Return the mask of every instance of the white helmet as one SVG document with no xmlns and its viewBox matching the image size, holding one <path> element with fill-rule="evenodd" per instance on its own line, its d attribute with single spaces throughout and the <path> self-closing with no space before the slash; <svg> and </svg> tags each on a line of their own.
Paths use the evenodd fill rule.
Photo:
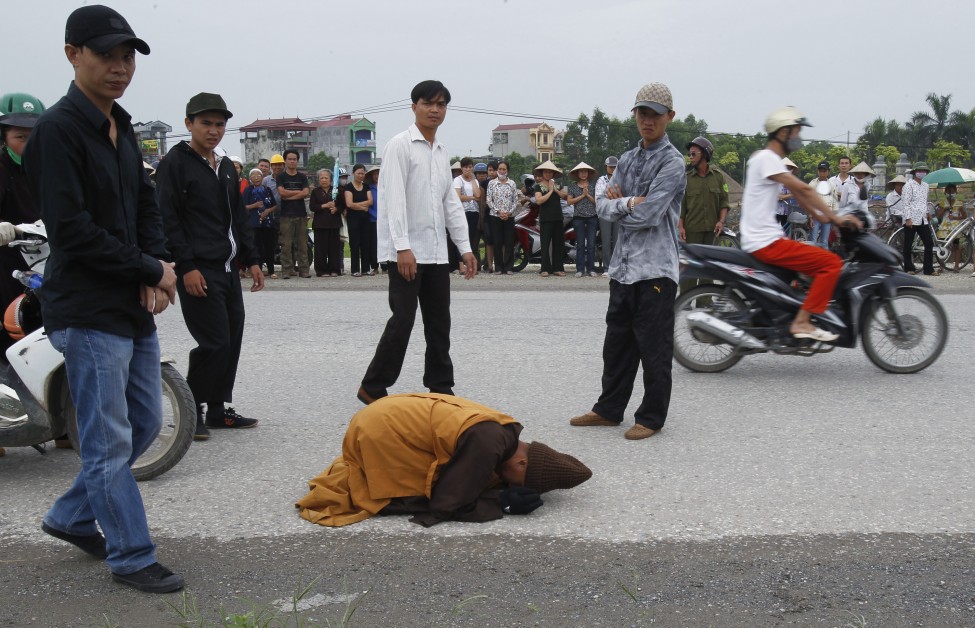
<svg viewBox="0 0 975 628">
<path fill-rule="evenodd" d="M 764 127 L 767 134 L 772 135 L 781 128 L 798 125 L 810 127 L 812 126 L 806 119 L 800 111 L 793 107 L 789 106 L 775 110 L 767 116 Z"/>
</svg>

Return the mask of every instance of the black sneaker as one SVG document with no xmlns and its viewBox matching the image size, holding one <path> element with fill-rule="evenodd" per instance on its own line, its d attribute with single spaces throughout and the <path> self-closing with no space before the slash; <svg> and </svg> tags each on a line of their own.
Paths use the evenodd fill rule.
<svg viewBox="0 0 975 628">
<path fill-rule="evenodd" d="M 259 420 L 240 416 L 232 407 L 228 407 L 224 410 L 222 418 L 212 418 L 208 416 L 205 423 L 206 427 L 217 429 L 225 428 L 242 429 L 255 427 Z"/>
<path fill-rule="evenodd" d="M 197 422 L 193 438 L 196 441 L 204 441 L 210 439 L 210 434 L 205 423 L 202 405 L 197 407 Z"/>
<path fill-rule="evenodd" d="M 131 574 L 122 574 L 112 573 L 113 580 L 144 592 L 157 593 L 167 593 L 179 590 L 186 585 L 183 577 L 174 573 L 157 562 Z"/>
<path fill-rule="evenodd" d="M 210 439 L 210 434 L 209 430 L 206 425 L 204 421 L 198 421 L 196 425 L 195 431 L 193 437 L 193 441 L 204 441 Z"/>
<path fill-rule="evenodd" d="M 54 537 L 72 544 L 91 556 L 103 560 L 107 558 L 108 554 L 106 547 L 106 542 L 102 534 L 98 533 L 88 536 L 74 535 L 61 531 L 42 523 L 42 530 L 46 533 Z"/>
</svg>

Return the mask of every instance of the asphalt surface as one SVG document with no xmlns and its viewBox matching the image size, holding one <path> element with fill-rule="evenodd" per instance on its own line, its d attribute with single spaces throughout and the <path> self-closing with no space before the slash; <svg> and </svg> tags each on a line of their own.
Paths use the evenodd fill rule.
<svg viewBox="0 0 975 628">
<path fill-rule="evenodd" d="M 215 433 L 209 442 L 195 443 L 175 469 L 141 486 L 161 562 L 185 575 L 200 611 L 215 622 L 221 609 L 241 613 L 266 604 L 284 610 L 296 586 L 311 583 L 304 616 L 335 625 L 350 599 L 365 590 L 352 625 L 521 625 L 576 626 L 684 625 L 975 626 L 975 440 L 969 396 L 975 281 L 966 274 L 931 278 L 950 318 L 950 341 L 940 360 L 919 375 L 897 376 L 879 371 L 858 348 L 810 358 L 752 355 L 721 375 L 691 374 L 675 364 L 671 413 L 665 430 L 647 441 L 625 442 L 622 428 L 569 428 L 567 419 L 590 408 L 599 391 L 606 280 L 528 276 L 454 279 L 452 339 L 458 394 L 498 407 L 524 422 L 524 436 L 578 456 L 595 471 L 592 480 L 574 490 L 547 494 L 544 506 L 531 515 L 482 524 L 445 524 L 425 530 L 401 518 L 378 518 L 338 530 L 319 527 L 298 518 L 292 504 L 337 454 L 347 421 L 361 407 L 354 394 L 387 317 L 384 277 L 275 280 L 264 293 L 245 294 L 248 319 L 234 405 L 242 414 L 262 419 L 257 430 Z M 77 473 L 78 459 L 71 451 L 12 449 L 0 461 L 0 603 L 4 625 L 171 626 L 180 597 L 139 594 L 112 583 L 104 566 L 40 532 L 41 516 Z M 184 373 L 191 342 L 177 308 L 159 318 L 162 349 Z M 419 319 L 402 378 L 392 393 L 421 389 L 423 342 Z"/>
</svg>

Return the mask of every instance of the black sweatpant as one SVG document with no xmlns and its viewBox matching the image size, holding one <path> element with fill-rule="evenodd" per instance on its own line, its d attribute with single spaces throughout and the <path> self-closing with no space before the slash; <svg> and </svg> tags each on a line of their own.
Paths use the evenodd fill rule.
<svg viewBox="0 0 975 628">
<path fill-rule="evenodd" d="M 902 248 L 904 270 L 908 272 L 916 272 L 916 268 L 913 262 L 912 252 L 915 234 L 921 238 L 924 247 L 923 258 L 923 274 L 928 275 L 933 274 L 933 238 L 931 228 L 929 224 L 921 224 L 923 225 L 904 226 L 903 250 Z"/>
<path fill-rule="evenodd" d="M 655 430 L 661 429 L 667 417 L 672 386 L 672 367 L 674 324 L 674 307 L 677 285 L 669 278 L 657 278 L 624 285 L 611 279 L 609 303 L 606 318 L 607 329 L 603 349 L 602 393 L 593 408 L 594 412 L 611 421 L 622 422 L 632 393 L 638 367 L 642 362 L 644 390 L 643 399 L 635 414 L 636 423 Z"/>
<path fill-rule="evenodd" d="M 222 410 L 223 404 L 232 402 L 233 389 L 240 355 L 245 316 L 240 280 L 237 273 L 198 267 L 207 284 L 206 297 L 195 297 L 187 294 L 181 278 L 177 283 L 180 304 L 187 329 L 199 346 L 190 351 L 188 372 L 186 378 L 197 404 L 207 403 L 208 413 Z"/>
<path fill-rule="evenodd" d="M 514 264 L 514 255 L 513 251 L 514 241 L 514 218 L 510 217 L 506 220 L 502 220 L 495 216 L 488 216 L 489 223 L 491 228 L 494 251 L 495 270 L 502 272 L 512 272 Z"/>
<path fill-rule="evenodd" d="M 350 210 L 346 216 L 349 238 L 351 265 L 351 273 L 367 273 L 369 269 L 369 258 L 368 243 L 370 224 L 367 212 Z"/>
<path fill-rule="evenodd" d="M 541 272 L 564 272 L 565 249 L 564 242 L 564 224 L 560 221 L 540 221 L 541 257 Z"/>
<path fill-rule="evenodd" d="M 278 239 L 278 232 L 276 228 L 272 227 L 258 227 L 253 230 L 255 241 L 259 254 L 262 267 L 266 266 L 268 275 L 275 273 L 275 256 Z"/>
<path fill-rule="evenodd" d="M 388 301 L 392 314 L 378 343 L 374 357 L 360 385 L 373 397 L 385 395 L 399 377 L 415 321 L 416 308 L 419 303 L 423 322 L 426 344 L 423 383 L 431 392 L 453 394 L 453 366 L 450 357 L 450 266 L 445 264 L 418 264 L 416 276 L 413 281 L 406 281 L 400 273 L 395 262 L 390 262 L 388 271 L 389 283 Z"/>
<path fill-rule="evenodd" d="M 314 252 L 314 264 L 315 272 L 319 275 L 333 273 L 338 274 L 341 270 L 340 254 L 341 249 L 340 232 L 339 228 L 314 228 L 315 239 Z"/>
<path fill-rule="evenodd" d="M 479 231 L 480 213 L 465 211 L 465 217 L 467 221 L 469 241 L 473 254 L 477 262 L 477 268 L 481 267 L 480 251 L 479 242 L 480 238 Z"/>
</svg>

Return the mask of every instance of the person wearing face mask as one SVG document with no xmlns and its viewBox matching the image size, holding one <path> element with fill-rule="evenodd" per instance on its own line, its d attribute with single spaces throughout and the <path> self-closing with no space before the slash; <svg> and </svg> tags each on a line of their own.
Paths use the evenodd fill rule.
<svg viewBox="0 0 975 628">
<path fill-rule="evenodd" d="M 489 212 L 488 218 L 496 253 L 494 274 L 502 274 L 509 275 L 513 274 L 514 260 L 513 252 L 514 242 L 514 215 L 519 207 L 519 192 L 517 186 L 508 176 L 509 166 L 507 162 L 503 160 L 497 163 L 496 172 L 496 178 L 489 181 L 486 192 L 486 202 Z"/>
<path fill-rule="evenodd" d="M 842 214 L 857 212 L 867 217 L 868 223 L 868 228 L 873 228 L 872 217 L 868 209 L 868 177 L 874 176 L 874 171 L 864 162 L 860 162 L 857 166 L 850 170 L 853 184 L 845 184 L 841 191 L 841 198 L 838 212 Z"/>
<path fill-rule="evenodd" d="M 825 312 L 842 269 L 842 260 L 833 253 L 786 238 L 779 223 L 775 219 L 780 186 L 785 186 L 803 209 L 818 221 L 843 226 L 862 226 L 854 216 L 837 214 L 822 200 L 817 192 L 788 171 L 781 158 L 803 147 L 800 133 L 802 126 L 811 126 L 803 115 L 793 107 L 785 107 L 771 112 L 764 123 L 768 139 L 767 146 L 750 157 L 747 164 L 740 225 L 742 249 L 764 263 L 798 271 L 813 278 L 807 297 L 790 326 L 790 333 L 796 338 L 806 338 L 822 342 L 834 342 L 838 336 L 817 327 L 812 320 L 813 315 Z"/>
<path fill-rule="evenodd" d="M 18 251 L 8 248 L 7 244 L 16 238 L 15 224 L 32 223 L 40 219 L 40 213 L 31 193 L 28 180 L 22 165 L 22 155 L 36 121 L 45 109 L 41 101 L 27 94 L 11 93 L 0 97 L 0 132 L 2 139 L 0 146 L 0 311 L 5 311 L 7 306 L 18 296 L 24 293 L 24 286 L 11 276 L 14 270 L 28 270 L 29 266 Z M 5 333 L 0 333 L 0 364 L 6 363 L 4 352 L 14 341 Z"/>
<path fill-rule="evenodd" d="M 911 254 L 915 235 L 920 237 L 924 245 L 923 264 L 923 271 L 925 275 L 936 275 L 941 274 L 933 269 L 933 236 L 929 221 L 927 202 L 930 186 L 922 181 L 930 170 L 925 162 L 917 162 L 909 172 L 911 178 L 904 186 L 902 194 L 903 214 L 904 218 L 903 261 L 905 271 L 912 275 L 917 273 Z"/>
<path fill-rule="evenodd" d="M 939 239 L 946 239 L 952 230 L 968 217 L 961 201 L 957 199 L 957 188 L 955 184 L 946 184 L 945 189 L 945 199 L 939 203 L 936 212 L 939 222 L 937 233 Z M 961 251 L 957 238 L 951 245 L 952 251 L 951 256 L 953 263 L 952 272 L 959 272 Z"/>
</svg>

